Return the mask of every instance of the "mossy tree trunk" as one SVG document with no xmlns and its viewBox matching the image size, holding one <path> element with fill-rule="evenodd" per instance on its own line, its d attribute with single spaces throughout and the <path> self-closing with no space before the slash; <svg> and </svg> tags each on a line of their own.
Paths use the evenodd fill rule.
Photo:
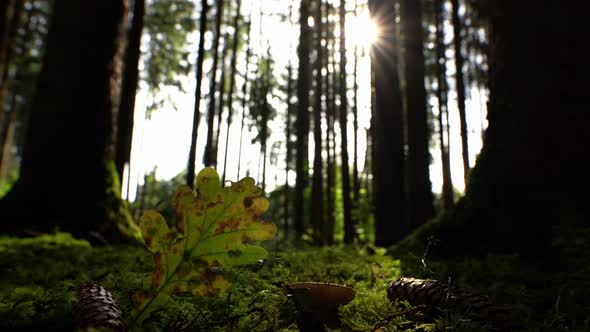
<svg viewBox="0 0 590 332">
<path fill-rule="evenodd" d="M 519 1 L 500 0 L 491 2 L 490 59 L 490 98 L 487 129 L 483 149 L 470 176 L 465 197 L 443 223 L 441 237 L 449 255 L 497 252 L 518 253 L 542 258 L 551 252 L 551 238 L 556 227 L 572 224 L 588 224 L 589 206 L 586 195 L 579 194 L 588 190 L 589 179 L 585 151 L 589 151 L 587 128 L 589 121 L 587 90 L 581 68 L 587 68 L 586 52 L 582 50 L 586 36 L 584 31 L 581 4 L 565 6 L 557 4 L 541 5 L 532 1 Z"/>
<path fill-rule="evenodd" d="M 119 194 L 118 178 L 114 161 L 121 76 L 125 27 L 129 5 L 126 0 L 56 1 L 41 73 L 39 77 L 24 148 L 19 180 L 8 195 L 0 203 L 3 230 L 12 232 L 37 231 L 51 231 L 57 228 L 84 237 L 96 236 L 111 242 L 119 242 L 138 235 L 137 230 Z"/>
</svg>

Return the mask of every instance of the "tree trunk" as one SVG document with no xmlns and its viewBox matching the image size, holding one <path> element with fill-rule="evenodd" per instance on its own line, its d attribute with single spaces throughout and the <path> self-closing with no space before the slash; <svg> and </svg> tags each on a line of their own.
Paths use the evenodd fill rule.
<svg viewBox="0 0 590 332">
<path fill-rule="evenodd" d="M 228 108 L 227 129 L 225 141 L 224 158 L 223 172 L 222 179 L 222 183 L 226 183 L 225 182 L 227 171 L 227 164 L 228 150 L 230 134 L 230 130 L 232 121 L 233 113 L 233 100 L 235 88 L 235 83 L 237 71 L 237 55 L 239 40 L 239 28 L 238 23 L 241 16 L 241 0 L 238 0 L 237 3 L 236 15 L 234 19 L 233 26 L 235 33 L 232 46 L 232 54 L 230 62 L 230 89 L 228 93 L 228 103 L 227 101 Z"/>
<path fill-rule="evenodd" d="M 4 111 L 5 99 L 11 79 L 10 70 L 10 66 L 14 53 L 17 32 L 21 19 L 22 13 L 24 6 L 24 0 L 6 0 L 4 4 L 0 5 L 0 75 L 0 125 L 4 124 L 3 116 L 5 112 Z"/>
<path fill-rule="evenodd" d="M 209 91 L 209 103 L 207 117 L 207 137 L 204 155 L 204 163 L 206 167 L 216 167 L 216 156 L 213 138 L 216 100 L 215 95 L 217 87 L 217 72 L 219 59 L 218 52 L 221 35 L 221 28 L 223 13 L 224 0 L 216 0 L 216 6 L 217 14 L 216 12 L 215 33 L 212 48 L 213 53 L 212 54 L 213 62 L 211 72 Z"/>
<path fill-rule="evenodd" d="M 224 36 L 224 43 L 221 58 L 221 72 L 219 86 L 219 103 L 217 113 L 217 122 L 215 138 L 213 142 L 214 145 L 212 153 L 215 155 L 215 160 L 218 161 L 219 147 L 219 140 L 221 132 L 221 127 L 223 120 L 223 112 L 225 104 L 226 92 L 226 85 L 227 69 L 226 62 L 227 54 L 230 48 L 229 45 L 229 34 L 226 29 Z M 229 12 L 229 5 L 228 7 L 228 14 Z"/>
<path fill-rule="evenodd" d="M 118 119 L 118 130 L 116 154 L 116 164 L 119 177 L 123 177 L 125 164 L 129 165 L 131 152 L 135 99 L 138 85 L 139 73 L 139 65 L 141 41 L 145 11 L 145 0 L 134 0 L 133 11 L 133 16 L 126 49 L 123 78 L 121 93 L 121 100 Z"/>
<path fill-rule="evenodd" d="M 557 252 L 551 248 L 552 238 L 559 227 L 574 225 L 587 225 L 589 210 L 587 198 L 578 190 L 589 186 L 585 156 L 581 151 L 588 151 L 587 126 L 590 117 L 587 111 L 587 88 L 581 70 L 587 67 L 587 58 L 582 41 L 587 37 L 583 25 L 585 12 L 580 4 L 565 6 L 556 3 L 540 6 L 536 2 L 499 0 L 491 2 L 490 61 L 490 98 L 487 129 L 483 148 L 472 171 L 465 195 L 446 221 L 440 235 L 450 256 L 460 253 L 480 254 L 499 253 L 518 253 L 537 259 L 546 259 Z"/>
<path fill-rule="evenodd" d="M 10 102 L 10 106 L 3 124 L 0 128 L 0 184 L 9 179 L 10 173 L 13 166 L 11 161 L 15 158 L 10 150 L 14 142 L 14 132 L 16 121 L 16 95 L 12 94 Z"/>
<path fill-rule="evenodd" d="M 353 110 L 353 163 L 353 206 L 358 209 L 360 200 L 360 184 L 358 166 L 358 87 L 358 48 L 355 44 L 354 51 L 353 79 L 354 82 L 353 87 L 354 100 L 352 112 Z M 358 16 L 358 2 L 359 1 L 355 0 L 355 16 Z M 359 220 L 355 220 L 355 222 L 359 223 Z"/>
<path fill-rule="evenodd" d="M 337 77 L 335 70 L 335 37 L 333 33 L 335 24 L 328 19 L 328 29 L 326 29 L 328 40 L 326 44 L 328 48 L 327 55 L 328 67 L 329 69 L 325 78 L 325 82 L 326 100 L 327 104 L 326 109 L 326 120 L 327 124 L 326 135 L 326 183 L 326 207 L 325 240 L 327 245 L 332 245 L 334 241 L 335 210 L 334 206 L 335 202 L 335 153 L 334 148 L 335 136 L 334 127 L 336 108 L 335 99 L 336 91 L 335 89 Z M 334 7 L 328 3 L 328 17 L 333 17 Z"/>
<path fill-rule="evenodd" d="M 408 228 L 405 222 L 406 205 L 404 191 L 404 166 L 403 121 L 402 101 L 398 71 L 398 46 L 394 4 L 385 0 L 373 0 L 369 2 L 371 16 L 381 28 L 381 32 L 372 49 L 372 69 L 374 73 L 375 101 L 372 117 L 372 157 L 374 198 L 375 212 L 375 244 L 379 246 L 390 246 L 405 236 Z"/>
<path fill-rule="evenodd" d="M 242 113 L 240 131 L 239 144 L 238 161 L 237 178 L 240 178 L 241 165 L 242 157 L 241 159 L 242 152 L 243 134 L 245 123 L 246 116 L 247 96 L 248 81 L 249 67 L 249 62 L 251 50 L 250 44 L 251 40 L 250 36 L 251 24 L 251 14 L 247 24 L 247 37 L 246 44 L 247 46 L 245 58 L 246 63 L 244 75 L 244 83 L 242 89 Z"/>
<path fill-rule="evenodd" d="M 353 122 L 353 140 L 354 144 L 353 161 L 353 198 L 354 204 L 353 204 L 357 209 L 360 199 L 360 186 L 358 166 L 358 85 L 357 81 L 358 77 L 358 58 L 357 54 L 358 50 L 355 46 L 354 63 L 354 73 L 353 71 L 354 82 L 353 93 L 354 91 Z"/>
<path fill-rule="evenodd" d="M 127 1 L 106 1 L 100 0 L 77 2 L 57 0 L 56 3 L 42 68 L 33 102 L 29 127 L 24 148 L 19 180 L 0 205 L 4 229 L 17 233 L 29 230 L 52 231 L 56 227 L 82 237 L 90 238 L 94 236 L 116 242 L 139 236 L 139 230 L 132 220 L 124 203 L 118 195 L 119 187 L 114 154 L 124 46 L 125 26 L 128 9 Z"/>
<path fill-rule="evenodd" d="M 201 90 L 202 84 L 204 53 L 204 45 L 205 41 L 204 38 L 207 27 L 207 13 L 209 8 L 208 5 L 207 0 L 202 0 L 201 5 L 201 14 L 199 26 L 199 47 L 197 52 L 196 69 L 196 78 L 195 99 L 193 117 L 193 122 L 191 140 L 187 169 L 187 173 L 186 184 L 192 188 L 193 188 L 195 180 L 196 147 L 197 143 L 198 130 L 200 118 Z"/>
<path fill-rule="evenodd" d="M 401 0 L 400 5 L 400 14 L 403 31 L 405 74 L 405 80 L 407 131 L 407 142 L 408 148 L 407 163 L 408 216 L 410 230 L 416 228 L 434 216 L 434 212 L 429 169 L 430 158 L 429 149 L 429 136 L 427 118 L 426 95 L 424 80 L 425 76 L 421 6 L 422 1 L 416 0 Z"/>
<path fill-rule="evenodd" d="M 470 168 L 468 144 L 468 132 L 466 116 L 465 95 L 465 87 L 463 71 L 464 58 L 462 52 L 462 37 L 461 32 L 463 24 L 459 16 L 459 0 L 451 0 L 452 8 L 452 21 L 454 37 L 453 41 L 454 47 L 456 71 L 455 77 L 456 81 L 457 102 L 458 106 L 460 122 L 461 141 L 462 145 L 462 154 L 465 182 L 466 184 Z"/>
<path fill-rule="evenodd" d="M 443 181 L 441 197 L 442 209 L 450 209 L 454 203 L 454 194 L 452 182 L 450 163 L 450 142 L 447 138 L 449 132 L 447 127 L 447 135 L 445 138 L 445 131 L 444 120 L 446 114 L 446 123 L 449 124 L 447 96 L 448 98 L 448 88 L 446 76 L 446 57 L 445 53 L 446 49 L 444 41 L 444 4 L 442 0 L 435 0 L 434 3 L 435 8 L 434 12 L 436 29 L 436 63 L 437 89 L 436 93 L 438 101 L 438 117 L 437 115 L 439 134 L 439 141 L 441 158 Z"/>
<path fill-rule="evenodd" d="M 347 86 L 346 81 L 347 77 L 346 68 L 345 18 L 346 11 L 345 8 L 345 0 L 341 0 L 339 9 L 340 27 L 340 85 L 339 89 L 340 97 L 340 115 L 339 119 L 341 131 L 341 161 L 342 183 L 343 206 L 344 222 L 344 242 L 348 244 L 353 242 L 355 235 L 355 229 L 352 220 L 351 212 L 352 208 L 349 167 L 347 128 L 348 102 L 347 101 Z"/>
<path fill-rule="evenodd" d="M 304 230 L 304 189 L 307 185 L 308 180 L 308 164 L 307 155 L 309 126 L 309 94 L 311 81 L 310 50 L 309 46 L 311 42 L 311 30 L 308 24 L 308 19 L 310 16 L 310 0 L 302 0 L 300 4 L 300 37 L 298 49 L 299 64 L 298 69 L 297 96 L 298 104 L 296 126 L 297 143 L 296 156 L 296 164 L 295 213 L 294 227 L 295 229 L 295 239 L 300 240 Z"/>
<path fill-rule="evenodd" d="M 317 1 L 316 6 L 315 20 L 316 28 L 316 41 L 315 84 L 314 95 L 315 99 L 313 112 L 314 118 L 314 129 L 313 133 L 314 139 L 314 158 L 312 188 L 312 196 L 311 200 L 312 206 L 311 212 L 312 216 L 312 223 L 314 227 L 314 235 L 316 243 L 320 244 L 324 242 L 323 225 L 324 216 L 323 211 L 323 205 L 324 201 L 323 194 L 323 172 L 322 149 L 322 132 L 321 128 L 322 100 L 323 89 L 322 78 L 323 59 L 322 44 L 323 35 L 322 18 L 322 1 Z"/>
</svg>

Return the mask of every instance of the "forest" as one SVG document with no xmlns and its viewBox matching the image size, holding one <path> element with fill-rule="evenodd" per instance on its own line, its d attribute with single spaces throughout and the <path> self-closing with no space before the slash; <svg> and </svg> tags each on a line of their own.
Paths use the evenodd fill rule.
<svg viewBox="0 0 590 332">
<path fill-rule="evenodd" d="M 581 3 L 494 0 L 1 0 L 0 5 L 0 331 L 590 331 L 590 177 L 586 154 L 590 151 L 588 91 L 584 86 L 587 64 L 585 14 Z"/>
</svg>

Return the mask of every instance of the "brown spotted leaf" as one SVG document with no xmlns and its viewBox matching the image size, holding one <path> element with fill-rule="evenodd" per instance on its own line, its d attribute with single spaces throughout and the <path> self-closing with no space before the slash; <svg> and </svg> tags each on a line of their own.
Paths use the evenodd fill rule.
<svg viewBox="0 0 590 332">
<path fill-rule="evenodd" d="M 254 180 L 248 177 L 233 183 L 228 187 L 222 187 L 217 172 L 211 168 L 205 168 L 197 176 L 195 188 L 196 196 L 188 186 L 180 186 L 173 197 L 173 205 L 177 219 L 178 235 L 171 232 L 162 216 L 154 211 L 148 211 L 141 217 L 140 226 L 145 243 L 154 256 L 154 270 L 152 274 L 152 285 L 149 295 L 142 300 L 134 317 L 134 321 L 137 327 L 157 308 L 153 308 L 153 302 L 161 306 L 166 297 L 181 292 L 190 292 L 196 295 L 217 295 L 224 292 L 231 284 L 219 273 L 220 266 L 233 266 L 253 263 L 265 257 L 267 253 L 265 249 L 254 245 L 255 242 L 268 239 L 276 234 L 276 226 L 272 223 L 259 218 L 269 208 L 269 202 L 262 194 L 262 190 L 256 186 Z"/>
</svg>

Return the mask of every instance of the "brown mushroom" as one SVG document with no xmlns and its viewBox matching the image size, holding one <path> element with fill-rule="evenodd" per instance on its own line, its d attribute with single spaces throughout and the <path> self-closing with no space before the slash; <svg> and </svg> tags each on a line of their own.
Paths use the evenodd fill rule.
<svg viewBox="0 0 590 332">
<path fill-rule="evenodd" d="M 349 286 L 318 282 L 297 282 L 286 285 L 284 290 L 287 296 L 291 297 L 299 311 L 298 324 L 301 331 L 314 331 L 323 330 L 325 326 L 333 328 L 338 326 L 339 322 L 338 315 L 338 306 L 347 304 L 355 298 L 356 291 Z"/>
</svg>

